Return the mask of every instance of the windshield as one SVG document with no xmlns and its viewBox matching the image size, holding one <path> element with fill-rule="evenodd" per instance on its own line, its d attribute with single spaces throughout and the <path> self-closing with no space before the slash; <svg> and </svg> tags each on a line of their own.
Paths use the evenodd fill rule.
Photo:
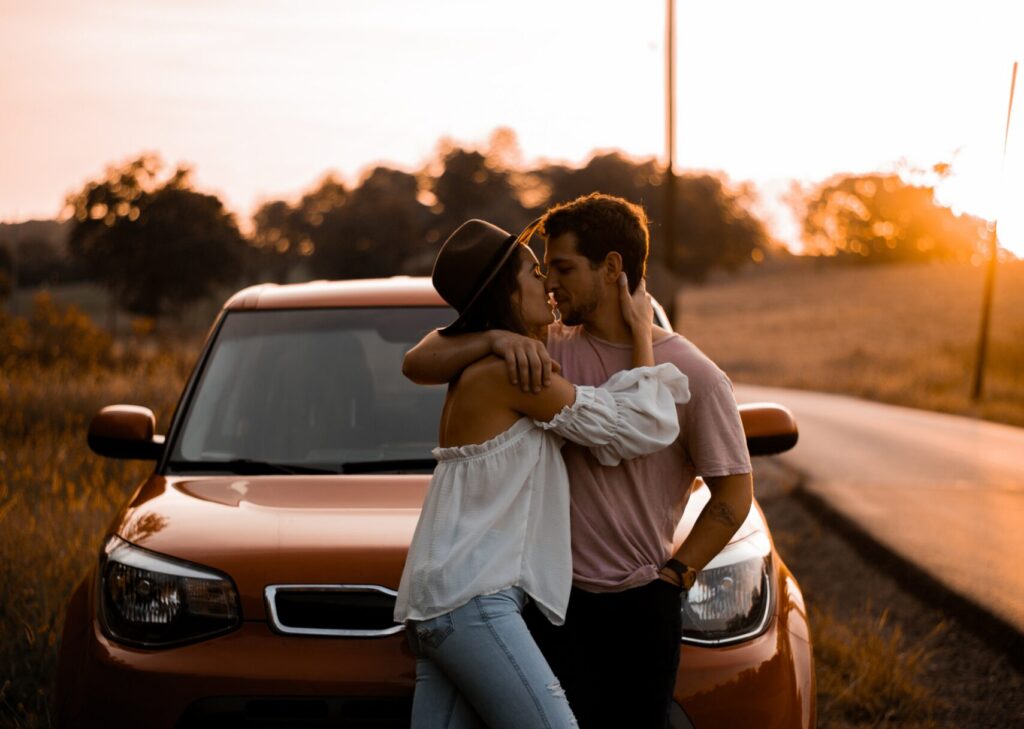
<svg viewBox="0 0 1024 729">
<path fill-rule="evenodd" d="M 401 374 L 402 355 L 431 330 L 449 323 L 455 315 L 446 307 L 378 308 L 233 311 L 226 314 L 172 446 L 167 468 L 169 472 L 294 473 L 430 472 L 434 464 L 430 449 L 437 445 L 437 425 L 445 388 L 415 385 Z"/>
</svg>

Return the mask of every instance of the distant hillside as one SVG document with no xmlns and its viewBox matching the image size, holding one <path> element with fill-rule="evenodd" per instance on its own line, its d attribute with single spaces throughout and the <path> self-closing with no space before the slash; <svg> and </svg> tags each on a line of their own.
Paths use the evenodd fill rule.
<svg viewBox="0 0 1024 729">
<path fill-rule="evenodd" d="M 46 241 L 64 253 L 66 249 L 66 243 L 71 227 L 71 221 L 62 222 L 54 220 L 33 220 L 20 223 L 0 223 L 0 245 L 15 240 L 23 241 L 33 239 Z"/>
<path fill-rule="evenodd" d="M 71 228 L 71 221 L 61 222 L 53 220 L 35 220 L 14 224 L 0 224 L 0 269 L 10 272 L 12 253 L 16 256 L 18 287 L 83 280 L 83 276 L 79 268 L 70 260 L 67 243 Z"/>
<path fill-rule="evenodd" d="M 1024 261 L 1013 261 L 999 267 L 994 299 L 985 398 L 976 409 L 969 401 L 979 326 L 983 268 L 949 264 L 908 264 L 862 267 L 799 265 L 793 268 L 748 275 L 685 288 L 677 300 L 677 329 L 714 359 L 735 381 L 848 394 L 902 405 L 965 414 L 1024 426 Z"/>
</svg>

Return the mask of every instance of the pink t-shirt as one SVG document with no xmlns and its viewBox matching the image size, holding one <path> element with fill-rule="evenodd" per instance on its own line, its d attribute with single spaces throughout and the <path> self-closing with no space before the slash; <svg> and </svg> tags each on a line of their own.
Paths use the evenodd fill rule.
<svg viewBox="0 0 1024 729">
<path fill-rule="evenodd" d="M 571 541 L 574 585 L 592 592 L 616 592 L 646 584 L 657 578 L 658 570 L 671 555 L 674 533 L 688 499 L 692 482 L 697 476 L 710 477 L 749 473 L 752 469 L 731 383 L 725 374 L 692 343 L 675 333 L 654 343 L 655 362 L 675 364 L 689 379 L 690 402 L 677 406 L 681 435 L 673 445 L 652 455 L 631 459 L 611 468 L 600 465 L 586 448 L 567 442 L 562 450 L 570 481 Z M 632 346 L 604 341 L 586 333 L 582 327 L 570 327 L 555 323 L 548 330 L 548 348 L 552 357 L 562 365 L 562 375 L 575 384 L 598 386 L 619 370 L 631 368 Z"/>
</svg>

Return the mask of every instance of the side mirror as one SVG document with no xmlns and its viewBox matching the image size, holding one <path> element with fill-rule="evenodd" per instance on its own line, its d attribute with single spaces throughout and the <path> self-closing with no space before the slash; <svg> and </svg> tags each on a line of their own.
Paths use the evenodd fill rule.
<svg viewBox="0 0 1024 729">
<path fill-rule="evenodd" d="M 748 449 L 751 456 L 773 455 L 787 451 L 794 447 L 798 440 L 798 431 L 795 417 L 789 409 L 775 403 L 751 403 L 738 406 L 747 441 Z"/>
<path fill-rule="evenodd" d="M 147 460 L 158 460 L 164 448 L 164 436 L 155 434 L 155 416 L 149 408 L 131 405 L 111 405 L 100 410 L 92 419 L 89 426 L 87 439 L 89 447 L 97 454 L 113 458 Z"/>
</svg>

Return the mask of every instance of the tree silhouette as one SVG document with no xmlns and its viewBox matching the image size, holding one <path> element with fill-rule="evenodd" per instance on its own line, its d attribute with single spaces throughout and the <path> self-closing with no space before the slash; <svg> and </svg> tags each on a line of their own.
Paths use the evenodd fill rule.
<svg viewBox="0 0 1024 729">
<path fill-rule="evenodd" d="M 210 295 L 217 285 L 238 279 L 245 243 L 233 219 L 217 197 L 192 190 L 188 169 L 178 167 L 168 179 L 160 180 L 161 161 L 155 156 L 145 155 L 122 166 L 109 168 L 104 178 L 89 182 L 66 202 L 75 220 L 68 240 L 71 254 L 82 262 L 90 276 L 109 289 L 123 308 L 134 313 L 153 317 L 179 313 L 182 306 Z"/>
<path fill-rule="evenodd" d="M 548 164 L 532 170 L 514 169 L 509 166 L 520 158 L 513 132 L 504 129 L 495 131 L 485 152 L 462 148 L 449 143 L 441 145 L 438 162 L 428 167 L 425 176 L 432 192 L 434 213 L 427 238 L 437 244 L 467 218 L 480 217 L 516 232 L 551 205 L 597 191 L 619 196 L 642 205 L 650 215 L 652 256 L 660 259 L 662 252 L 663 170 L 654 158 L 633 160 L 617 152 L 597 154 L 580 168 L 559 164 Z M 681 176 L 676 187 L 677 275 L 698 280 L 715 267 L 733 268 L 750 261 L 753 251 L 769 246 L 769 239 L 760 221 L 749 212 L 749 200 L 744 190 L 730 190 L 721 179 L 708 175 Z M 424 272 L 424 255 L 416 272 Z M 431 262 L 437 246 L 428 255 Z"/>
<path fill-rule="evenodd" d="M 443 157 L 443 170 L 433 183 L 433 193 L 437 200 L 435 224 L 450 232 L 467 219 L 481 218 L 508 229 L 522 227 L 527 221 L 527 214 L 519 201 L 508 171 L 497 166 L 481 152 L 456 148 Z"/>
<path fill-rule="evenodd" d="M 842 260 L 870 263 L 923 260 L 945 260 L 966 261 L 981 250 L 989 233 L 983 220 L 969 215 L 958 215 L 936 202 L 933 187 L 910 185 L 897 175 L 875 173 L 860 175 L 840 175 L 827 180 L 810 191 L 800 203 L 803 220 L 803 238 L 806 252 L 837 256 Z"/>
<path fill-rule="evenodd" d="M 512 167 L 522 160 L 514 132 L 506 127 L 494 130 L 484 151 L 462 147 L 444 139 L 438 146 L 436 157 L 420 174 L 422 192 L 420 198 L 428 204 L 430 213 L 425 230 L 425 245 L 419 247 L 403 265 L 403 273 L 426 274 L 431 271 L 433 260 L 441 244 L 457 227 L 470 218 L 481 218 L 514 232 L 521 230 L 537 213 L 523 202 L 522 185 L 536 184 L 532 173 Z M 546 200 L 546 190 L 540 196 Z"/>
<path fill-rule="evenodd" d="M 12 285 L 12 266 L 11 257 L 7 247 L 8 243 L 0 238 L 0 302 L 5 301 L 11 293 Z"/>
<path fill-rule="evenodd" d="M 314 247 L 309 264 L 316 275 L 331 278 L 362 278 L 394 275 L 400 271 L 403 261 L 413 253 L 422 242 L 430 213 L 426 205 L 419 201 L 419 186 L 415 175 L 378 165 L 366 175 L 360 185 L 336 204 L 325 206 L 310 218 L 309 236 Z"/>
<path fill-rule="evenodd" d="M 703 174 L 679 176 L 675 191 L 675 275 L 690 279 L 702 279 L 713 269 L 719 267 L 731 270 L 751 260 L 752 252 L 769 246 L 769 239 L 763 225 L 749 210 L 749 202 L 744 190 L 730 190 L 719 177 Z M 617 152 L 596 155 L 582 168 L 553 165 L 538 170 L 537 174 L 550 190 L 546 205 L 564 201 L 596 191 L 619 196 L 644 206 L 651 221 L 651 257 L 658 261 L 664 257 L 663 223 L 665 213 L 663 183 L 664 171 L 653 158 L 632 160 Z"/>
<path fill-rule="evenodd" d="M 594 155 L 581 169 L 560 165 L 545 167 L 539 172 L 548 180 L 550 187 L 550 203 L 563 202 L 596 191 L 625 198 L 644 207 L 650 213 L 660 204 L 662 171 L 653 158 L 635 161 L 617 152 Z"/>
<path fill-rule="evenodd" d="M 755 251 L 763 251 L 770 246 L 770 240 L 762 222 L 750 212 L 747 191 L 729 189 L 721 178 L 708 174 L 681 176 L 676 185 L 676 223 L 677 239 L 676 272 L 687 278 L 702 279 L 712 270 L 718 268 L 732 271 L 752 261 Z M 662 203 L 658 201 L 655 210 L 661 220 Z M 656 228 L 656 236 L 660 242 L 662 229 L 660 225 Z"/>
<path fill-rule="evenodd" d="M 19 286 L 37 286 L 41 284 L 56 282 L 62 269 L 63 259 L 62 252 L 49 240 L 40 236 L 33 236 L 20 239 L 17 246 L 18 280 Z"/>
<path fill-rule="evenodd" d="M 173 310 L 212 291 L 217 284 L 233 280 L 285 282 L 309 277 L 352 278 L 429 273 L 437 250 L 445 238 L 468 218 L 483 218 L 516 232 L 551 205 L 597 191 L 624 197 L 645 207 L 651 219 L 652 259 L 663 259 L 663 169 L 654 158 L 633 159 L 616 152 L 596 154 L 581 167 L 559 164 L 524 166 L 514 131 L 499 127 L 479 150 L 442 139 L 432 160 L 413 174 L 381 165 L 369 170 L 352 190 L 332 176 L 325 177 L 298 201 L 268 200 L 255 212 L 248 246 L 243 245 L 235 223 L 217 198 L 192 190 L 187 168 L 162 176 L 160 159 L 148 154 L 114 168 L 67 199 L 72 218 L 69 250 L 88 276 L 108 287 L 129 311 L 156 316 Z M 681 175 L 676 186 L 676 276 L 699 279 L 716 267 L 730 269 L 750 261 L 754 252 L 770 243 L 762 225 L 750 211 L 750 194 L 716 175 Z"/>
<path fill-rule="evenodd" d="M 310 226 L 306 224 L 301 206 L 294 207 L 285 201 L 277 200 L 265 203 L 254 213 L 250 257 L 252 270 L 249 275 L 259 280 L 268 280 L 279 283 L 287 283 L 292 272 L 302 260 L 312 254 L 314 245 L 309 235 Z"/>
</svg>

